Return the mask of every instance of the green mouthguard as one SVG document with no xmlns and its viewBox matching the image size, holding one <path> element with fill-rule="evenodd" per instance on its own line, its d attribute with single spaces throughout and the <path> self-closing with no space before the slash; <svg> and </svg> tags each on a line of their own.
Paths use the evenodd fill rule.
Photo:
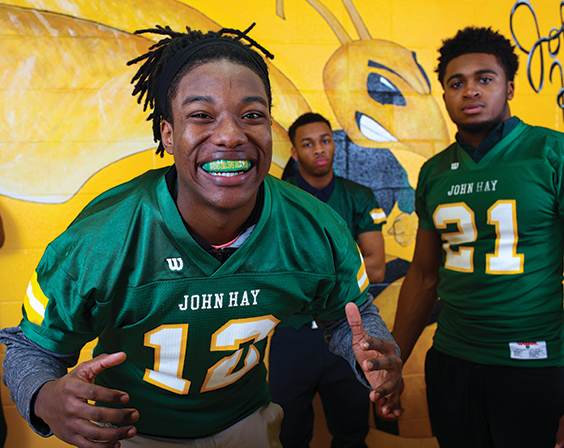
<svg viewBox="0 0 564 448">
<path fill-rule="evenodd" d="M 251 163 L 247 160 L 216 160 L 216 161 L 205 163 L 202 167 L 205 171 L 212 172 L 224 172 L 245 171 L 251 168 Z"/>
</svg>

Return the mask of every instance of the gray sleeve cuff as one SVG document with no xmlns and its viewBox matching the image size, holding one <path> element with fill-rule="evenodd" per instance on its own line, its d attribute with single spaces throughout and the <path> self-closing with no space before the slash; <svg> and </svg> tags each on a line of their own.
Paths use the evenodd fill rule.
<svg viewBox="0 0 564 448">
<path fill-rule="evenodd" d="M 4 370 L 3 381 L 10 391 L 10 396 L 22 416 L 36 433 L 44 437 L 52 435 L 50 428 L 42 420 L 35 416 L 33 411 L 35 399 L 39 390 L 46 382 L 58 379 L 66 374 L 69 368 L 78 362 L 79 352 L 67 355 L 62 355 L 46 350 L 26 337 L 19 326 L 0 330 L 0 342 L 6 346 L 6 353 L 3 365 Z"/>
</svg>

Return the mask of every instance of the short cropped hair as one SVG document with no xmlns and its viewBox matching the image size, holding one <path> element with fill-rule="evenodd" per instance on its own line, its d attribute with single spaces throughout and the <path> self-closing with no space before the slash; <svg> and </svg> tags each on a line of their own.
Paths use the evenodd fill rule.
<svg viewBox="0 0 564 448">
<path fill-rule="evenodd" d="M 462 30 L 459 30 L 455 36 L 451 38 L 443 40 L 443 44 L 439 51 L 439 63 L 436 71 L 440 84 L 444 85 L 444 79 L 448 63 L 459 56 L 471 53 L 482 53 L 494 55 L 503 68 L 508 81 L 513 81 L 519 65 L 518 57 L 515 52 L 515 48 L 510 41 L 497 31 L 493 31 L 491 27 L 467 27 Z"/>
<path fill-rule="evenodd" d="M 332 129 L 330 122 L 326 118 L 321 115 L 317 113 L 308 112 L 302 115 L 292 124 L 288 130 L 289 137 L 295 148 L 295 137 L 297 129 L 302 126 L 309 124 L 318 122 L 322 122 L 327 124 L 330 130 Z"/>
</svg>

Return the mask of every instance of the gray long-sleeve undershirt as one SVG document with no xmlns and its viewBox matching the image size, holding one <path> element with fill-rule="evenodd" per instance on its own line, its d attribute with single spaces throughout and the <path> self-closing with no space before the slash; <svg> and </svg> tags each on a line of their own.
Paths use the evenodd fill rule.
<svg viewBox="0 0 564 448">
<path fill-rule="evenodd" d="M 35 398 L 40 388 L 47 382 L 55 380 L 65 375 L 69 369 L 77 363 L 80 353 L 61 355 L 43 348 L 26 337 L 19 326 L 0 330 L 0 342 L 6 346 L 6 353 L 3 365 L 4 369 L 3 381 L 10 391 L 11 398 L 16 404 L 19 412 L 37 434 L 46 437 L 53 435 L 50 429 L 41 419 L 34 416 L 33 409 Z M 332 352 L 341 356 L 348 361 L 357 377 L 366 387 L 370 387 L 359 366 L 352 350 L 352 333 L 345 317 L 337 321 L 319 322 L 325 329 L 325 336 Z M 377 307 L 368 300 L 360 309 L 364 327 L 369 335 L 373 337 L 394 340 L 380 316 Z M 399 357 L 399 349 L 396 344 L 396 351 Z"/>
</svg>

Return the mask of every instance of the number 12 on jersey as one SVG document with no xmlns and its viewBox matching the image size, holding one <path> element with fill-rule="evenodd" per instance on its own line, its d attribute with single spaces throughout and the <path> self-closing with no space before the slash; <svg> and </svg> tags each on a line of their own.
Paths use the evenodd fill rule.
<svg viewBox="0 0 564 448">
<path fill-rule="evenodd" d="M 434 222 L 437 229 L 446 229 L 448 224 L 457 224 L 458 231 L 441 234 L 444 241 L 443 248 L 446 254 L 445 268 L 456 271 L 469 273 L 474 272 L 474 247 L 459 247 L 459 251 L 454 251 L 451 247 L 474 242 L 478 236 L 474 213 L 464 201 L 459 203 L 445 204 L 438 206 L 433 216 Z M 516 205 L 515 200 L 498 200 L 487 211 L 488 225 L 494 225 L 496 230 L 495 253 L 486 254 L 486 273 L 498 275 L 522 273 L 524 268 L 524 255 L 517 252 L 518 235 Z"/>
<path fill-rule="evenodd" d="M 253 344 L 265 338 L 280 321 L 273 316 L 269 315 L 255 318 L 235 319 L 229 321 L 214 333 L 211 338 L 210 351 L 235 351 L 230 355 L 225 357 L 209 368 L 201 392 L 210 391 L 224 387 L 235 382 L 259 363 L 260 353 Z M 145 333 L 144 345 L 155 349 L 155 359 L 153 369 L 145 369 L 144 381 L 177 394 L 186 395 L 189 391 L 191 382 L 181 377 L 184 369 L 188 335 L 188 324 L 178 324 L 174 325 L 162 325 L 151 331 Z M 254 342 L 249 347 L 242 367 L 235 371 L 244 351 L 241 345 L 250 341 Z"/>
</svg>

